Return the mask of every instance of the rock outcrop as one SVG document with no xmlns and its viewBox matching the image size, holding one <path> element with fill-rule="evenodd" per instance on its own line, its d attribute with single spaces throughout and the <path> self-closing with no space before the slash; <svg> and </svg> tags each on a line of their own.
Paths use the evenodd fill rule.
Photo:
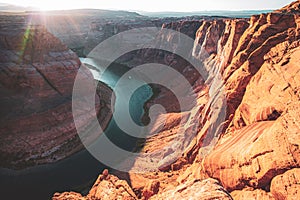
<svg viewBox="0 0 300 200">
<path fill-rule="evenodd" d="M 38 25 L 27 24 L 21 16 L 9 16 L 1 15 L 0 23 L 0 61 L 1 65 L 0 72 L 0 100 L 1 104 L 0 131 L 0 158 L 1 162 L 0 167 L 13 168 L 23 168 L 29 166 L 45 163 L 55 162 L 64 158 L 83 148 L 74 124 L 72 112 L 72 94 L 74 81 L 81 63 L 77 55 L 73 52 L 57 38 L 47 31 L 44 26 Z M 111 117 L 111 112 L 110 107 L 111 103 L 112 91 L 105 85 L 99 84 L 98 92 L 96 98 L 96 107 L 101 125 L 105 127 L 108 123 Z M 87 123 L 90 116 L 89 112 L 85 111 L 83 120 Z"/>
<path fill-rule="evenodd" d="M 86 200 L 92 200 L 96 199 L 107 200 L 113 199 L 117 200 L 133 200 L 138 199 L 135 194 L 126 181 L 118 179 L 117 177 L 110 174 L 108 174 L 108 170 L 106 168 L 101 175 L 98 178 L 87 196 L 83 197 L 83 196 L 77 193 L 73 192 L 55 193 L 52 199 L 55 200 L 75 200 L 79 199 Z"/>
<path fill-rule="evenodd" d="M 159 190 L 159 182 L 155 181 L 151 182 L 143 191 L 139 199 L 125 180 L 120 180 L 115 176 L 108 174 L 108 170 L 104 170 L 102 174 L 100 175 L 87 196 L 83 196 L 78 193 L 73 192 L 55 193 L 52 199 L 55 200 L 92 200 L 97 199 L 106 200 L 113 199 L 128 200 L 141 199 L 145 200 L 152 199 L 150 200 L 169 199 L 186 199 L 188 196 L 188 199 L 196 199 L 211 200 L 216 199 L 229 200 L 233 200 L 229 194 L 220 184 L 217 180 L 212 179 L 200 180 L 196 180 L 180 185 L 176 187 L 171 190 L 163 191 L 160 194 L 156 195 Z"/>
<path fill-rule="evenodd" d="M 228 193 L 220 184 L 217 180 L 211 179 L 206 179 L 201 181 L 199 180 L 195 180 L 191 182 L 187 182 L 178 186 L 175 188 L 162 193 L 151 198 L 149 199 L 158 199 L 156 200 L 163 199 L 169 200 L 176 199 L 197 199 L 210 200 L 217 199 L 228 200 L 232 200 L 232 198 Z"/>
</svg>

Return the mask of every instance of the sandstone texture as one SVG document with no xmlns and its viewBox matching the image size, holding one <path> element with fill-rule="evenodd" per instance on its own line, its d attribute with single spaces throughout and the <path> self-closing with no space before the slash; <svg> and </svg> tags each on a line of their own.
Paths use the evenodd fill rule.
<svg viewBox="0 0 300 200">
<path fill-rule="evenodd" d="M 72 113 L 72 94 L 74 81 L 81 63 L 76 54 L 72 51 L 57 38 L 47 31 L 44 26 L 25 23 L 21 16 L 15 16 L 14 20 L 10 21 L 11 18 L 1 14 L 0 23 L 0 61 L 1 65 L 0 72 L 0 102 L 1 106 L 0 119 L 0 167 L 11 168 L 22 168 L 38 164 L 54 162 L 62 159 L 84 148 L 77 134 Z M 111 103 L 112 91 L 105 85 L 99 84 L 95 107 L 97 111 L 101 125 L 105 127 L 108 123 L 111 117 L 111 111 L 110 107 Z M 88 121 L 91 114 L 87 110 L 83 115 L 83 124 L 88 127 Z"/>
<path fill-rule="evenodd" d="M 138 58 L 127 57 L 127 61 L 132 67 L 146 62 L 153 61 L 171 66 L 186 78 L 191 85 L 192 91 L 186 91 L 176 77 L 168 77 L 177 92 L 175 97 L 170 90 L 158 85 L 153 86 L 154 95 L 145 106 L 147 112 L 153 104 L 161 104 L 167 112 L 162 114 L 155 113 L 156 122 L 152 127 L 141 151 L 146 158 L 144 164 L 134 166 L 136 169 L 158 164 L 158 170 L 140 174 L 131 171 L 121 180 L 105 171 L 98 179 L 87 196 L 72 192 L 53 195 L 53 199 L 203 199 L 299 199 L 300 137 L 299 133 L 300 85 L 300 19 L 299 0 L 285 7 L 272 12 L 253 16 L 249 19 L 214 19 L 198 20 L 190 22 L 179 21 L 163 23 L 163 27 L 176 30 L 186 34 L 194 39 L 194 44 L 189 47 L 190 57 L 202 65 L 206 73 L 206 77 L 201 77 L 190 63 L 176 55 L 158 50 L 146 49 L 134 53 Z M 49 79 L 46 91 L 55 97 L 59 94 L 63 96 L 68 93 Z M 173 35 L 165 35 L 161 32 L 155 39 L 157 43 L 167 41 L 181 41 Z M 93 38 L 100 33 L 101 25 L 94 23 L 93 28 L 95 32 Z M 23 60 L 30 63 L 41 57 L 25 56 Z M 181 108 L 175 98 L 183 98 L 186 106 Z M 30 69 L 42 71 L 39 65 L 28 64 Z M 167 73 L 163 71 L 157 76 L 167 77 Z M 180 45 L 173 45 L 174 51 L 180 48 Z M 2 62 L 10 54 L 6 52 Z M 185 124 L 183 132 L 181 121 Z M 157 155 L 153 161 L 150 156 Z M 147 115 L 142 118 L 147 122 Z M 23 108 L 19 110 L 30 112 Z M 0 79 L 8 81 L 6 77 Z M 17 94 L 6 93 L 12 96 Z"/>
<path fill-rule="evenodd" d="M 277 197 L 270 189 L 273 179 L 290 170 L 299 168 L 299 118 L 298 114 L 299 100 L 299 18 L 299 0 L 289 6 L 271 13 L 253 16 L 249 19 L 228 19 L 206 20 L 199 23 L 199 27 L 195 35 L 195 45 L 192 49 L 192 56 L 204 65 L 208 72 L 208 77 L 206 81 L 196 75 L 188 77 L 197 95 L 190 100 L 192 108 L 178 108 L 175 101 L 170 101 L 175 98 L 164 88 L 158 87 L 157 97 L 150 101 L 148 106 L 158 103 L 164 105 L 168 113 L 157 116 L 158 121 L 163 127 L 158 134 L 150 137 L 145 143 L 144 150 L 148 152 L 162 150 L 176 139 L 176 134 L 182 134 L 178 126 L 180 119 L 193 113 L 197 113 L 198 118 L 194 119 L 194 124 L 198 123 L 197 133 L 192 140 L 187 136 L 192 134 L 191 129 L 187 129 L 179 142 L 191 144 L 175 162 L 169 163 L 167 159 L 162 158 L 162 171 L 180 171 L 177 180 L 179 184 L 197 179 L 213 178 L 219 180 L 222 186 L 229 191 L 234 199 L 285 199 L 289 198 L 284 185 L 292 185 L 287 180 L 282 178 L 282 190 L 278 192 Z M 190 66 L 177 60 L 175 56 L 168 60 L 169 55 L 151 52 L 152 57 L 162 54 L 161 63 L 169 64 L 184 74 Z M 216 108 L 225 105 L 221 103 L 213 104 L 213 100 L 221 96 L 220 88 L 224 90 L 226 102 L 226 117 L 221 126 L 218 122 L 219 116 Z M 218 71 L 221 75 L 223 83 L 217 83 L 213 77 Z M 295 186 L 288 186 L 293 194 L 297 194 Z M 165 26 L 179 30 L 175 24 Z M 179 170 L 185 165 L 189 166 L 184 172 Z M 191 95 L 182 93 L 177 95 L 186 97 Z M 173 35 L 169 35 L 165 38 L 172 40 Z M 215 130 L 213 135 L 209 135 L 210 130 Z M 291 182 L 297 182 L 295 177 Z M 185 34 L 191 34 L 187 30 Z M 134 185 L 134 179 L 130 182 Z M 176 82 L 173 78 L 169 80 Z"/>
<path fill-rule="evenodd" d="M 117 200 L 132 200 L 137 199 L 136 195 L 135 194 L 126 181 L 118 179 L 117 177 L 110 174 L 109 175 L 107 170 L 104 170 L 103 172 L 98 178 L 87 196 L 83 197 L 80 194 L 73 192 L 55 193 L 52 199 L 55 200 L 70 200 L 74 199 L 91 200 L 98 199 L 105 200 L 109 200 L 113 199 Z"/>
<path fill-rule="evenodd" d="M 175 188 L 162 193 L 151 198 L 149 199 L 169 199 L 167 200 L 176 199 L 197 199 L 210 200 L 217 199 L 228 200 L 232 200 L 232 198 L 227 192 L 220 184 L 217 180 L 211 179 L 206 179 L 201 181 L 199 180 L 195 180 L 191 182 L 187 182 L 178 186 Z"/>
<path fill-rule="evenodd" d="M 242 200 L 257 200 L 255 199 L 264 200 L 275 200 L 275 198 L 269 193 L 265 191 L 260 189 L 256 189 L 254 190 L 250 188 L 245 188 L 247 189 L 239 190 L 235 190 L 235 191 L 231 193 L 231 195 L 233 199 Z"/>
<path fill-rule="evenodd" d="M 271 190 L 272 195 L 277 199 L 286 199 L 290 200 L 299 198 L 300 194 L 299 189 L 300 191 L 300 176 L 300 170 L 299 168 L 295 168 L 285 172 L 284 174 L 279 175 L 272 179 L 271 186 L 270 190 Z"/>
<path fill-rule="evenodd" d="M 288 170 L 299 166 L 299 118 L 298 114 L 299 100 L 299 95 L 298 91 L 300 78 L 298 65 L 299 61 L 298 15 L 277 12 L 251 18 L 249 27 L 242 36 L 238 46 L 235 51 L 236 55 L 228 66 L 224 70 L 226 94 L 230 124 L 214 149 L 203 161 L 205 172 L 211 177 L 219 179 L 224 187 L 230 191 L 243 188 L 247 186 L 268 191 L 272 178 Z"/>
<path fill-rule="evenodd" d="M 135 199 L 142 199 L 146 200 L 151 199 L 193 199 L 214 200 L 212 199 L 233 200 L 229 194 L 220 184 L 217 180 L 211 179 L 200 180 L 196 180 L 179 185 L 171 190 L 162 191 L 156 196 L 160 188 L 159 181 L 154 181 L 150 182 L 143 190 L 143 191 L 138 198 L 131 188 L 125 180 L 120 180 L 115 176 L 108 174 L 105 169 L 101 175 L 100 175 L 87 196 L 83 196 L 78 193 L 74 192 L 55 193 L 52 199 L 55 200 L 71 200 L 75 199 L 84 200 L 92 200 L 97 199 L 101 200 L 112 199 L 126 199 L 130 200 Z"/>
</svg>

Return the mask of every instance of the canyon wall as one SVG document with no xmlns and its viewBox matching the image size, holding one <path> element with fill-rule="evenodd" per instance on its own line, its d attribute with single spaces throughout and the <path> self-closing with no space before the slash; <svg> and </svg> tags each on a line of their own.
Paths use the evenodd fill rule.
<svg viewBox="0 0 300 200">
<path fill-rule="evenodd" d="M 164 17 L 166 18 L 149 17 L 141 15 L 135 12 L 89 9 L 78 9 L 80 10 L 60 11 L 51 11 L 43 13 L 33 12 L 34 13 L 29 12 L 21 15 L 27 23 L 39 25 L 44 25 L 48 31 L 58 38 L 81 57 L 85 57 L 93 49 L 99 44 L 110 37 L 121 32 L 132 29 L 146 27 L 160 27 L 165 23 L 169 23 L 177 21 L 187 21 L 206 19 L 212 18 L 208 16 L 194 16 L 175 18 L 177 17 Z M 147 38 L 153 40 L 154 38 Z"/>
<path fill-rule="evenodd" d="M 73 84 L 81 63 L 76 54 L 72 51 L 57 38 L 47 31 L 43 25 L 35 25 L 26 23 L 23 16 L 10 16 L 1 15 L 0 24 L 0 61 L 1 65 L 0 78 L 0 100 L 1 104 L 0 133 L 0 167 L 18 169 L 39 164 L 55 162 L 64 158 L 84 148 L 79 138 L 74 124 L 72 112 L 72 100 Z M 111 103 L 112 91 L 105 85 L 99 83 L 96 98 L 96 108 L 100 123 L 105 127 L 108 123 L 111 117 Z M 82 121 L 85 126 L 89 126 L 90 111 L 84 111 L 82 114 Z M 92 78 L 92 75 L 87 75 L 87 78 Z"/>
<path fill-rule="evenodd" d="M 299 117 L 296 113 L 299 106 L 299 67 L 299 1 L 291 6 L 298 9 L 287 13 L 281 10 L 266 14 L 251 17 L 248 25 L 242 25 L 242 31 L 232 31 L 228 38 L 234 37 L 240 39 L 235 43 L 224 39 L 225 33 L 219 40 L 224 48 L 217 48 L 216 55 L 216 64 L 219 65 L 225 81 L 225 87 L 227 103 L 228 127 L 222 134 L 213 150 L 202 162 L 204 173 L 210 177 L 220 180 L 223 186 L 229 191 L 240 190 L 249 187 L 255 190 L 260 189 L 270 193 L 275 198 L 279 199 L 275 190 L 269 189 L 273 178 L 299 166 Z M 224 65 L 222 62 L 222 54 L 230 56 Z M 232 48 L 226 49 L 228 41 Z M 288 195 L 296 197 L 298 193 L 293 193 Z M 288 190 L 289 186 L 282 186 Z"/>
<path fill-rule="evenodd" d="M 223 77 L 226 102 L 226 117 L 216 145 L 207 155 L 203 158 L 203 140 L 207 137 L 202 128 L 192 142 L 185 155 L 180 162 L 192 164 L 183 175 L 177 178 L 181 183 L 191 179 L 215 178 L 220 181 L 222 185 L 227 191 L 232 192 L 232 196 L 237 199 L 245 199 L 249 198 L 260 199 L 259 195 L 264 194 L 264 199 L 295 199 L 299 194 L 298 186 L 299 182 L 296 172 L 299 167 L 299 118 L 298 114 L 299 100 L 299 41 L 299 0 L 289 6 L 271 13 L 252 16 L 249 20 L 243 19 L 207 20 L 202 23 L 197 31 L 192 56 L 203 63 L 208 72 L 219 72 Z M 211 105 L 205 102 L 199 115 L 207 117 L 207 121 L 201 121 L 203 128 L 206 123 L 214 123 L 212 119 L 213 113 L 207 113 L 207 106 L 212 110 Z M 215 90 L 208 98 L 216 98 L 219 90 Z M 286 176 L 295 176 L 292 182 L 288 181 L 284 182 Z M 206 86 L 211 88 L 210 80 L 205 82 Z M 157 141 L 151 137 L 148 145 L 152 146 L 150 141 Z M 278 186 L 278 179 L 282 179 L 281 186 Z M 178 162 L 170 169 L 178 168 Z M 278 187 L 282 188 L 280 192 L 275 191 Z"/>
</svg>

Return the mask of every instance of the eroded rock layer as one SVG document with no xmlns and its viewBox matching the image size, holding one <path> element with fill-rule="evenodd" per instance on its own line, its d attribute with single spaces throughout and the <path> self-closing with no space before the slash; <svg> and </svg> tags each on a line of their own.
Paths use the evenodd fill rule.
<svg viewBox="0 0 300 200">
<path fill-rule="evenodd" d="M 242 193 L 249 193 L 249 197 L 253 194 L 257 200 L 260 196 L 266 198 L 276 198 L 269 190 L 272 179 L 288 170 L 299 167 L 299 118 L 298 114 L 299 100 L 299 35 L 299 2 L 297 1 L 287 8 L 292 7 L 293 12 L 286 11 L 286 8 L 270 13 L 254 16 L 249 19 L 230 19 L 205 21 L 201 23 L 195 37 L 195 44 L 192 54 L 198 61 L 203 63 L 209 74 L 208 79 L 204 84 L 200 81 L 194 82 L 194 89 L 202 85 L 201 93 L 205 93 L 203 88 L 208 87 L 210 92 L 205 95 L 198 95 L 196 105 L 189 112 L 199 112 L 200 130 L 183 156 L 164 170 L 175 170 L 187 163 L 192 164 L 183 175 L 178 178 L 180 182 L 197 178 L 211 177 L 220 180 L 221 184 L 229 191 L 240 191 L 246 188 L 253 188 Z M 214 121 L 214 106 L 210 100 L 216 98 L 220 93 L 220 88 L 224 88 L 226 101 L 226 117 L 221 131 L 216 135 L 217 143 L 210 152 L 204 152 L 206 138 L 211 136 L 207 132 L 209 126 L 218 125 L 217 121 Z M 161 133 L 149 139 L 144 147 L 149 151 L 159 144 L 171 143 L 179 129 L 177 121 L 184 113 L 179 114 L 175 112 L 166 114 L 167 120 Z M 215 87 L 214 81 L 210 79 L 217 71 L 222 75 L 223 87 Z M 162 98 L 167 99 L 166 93 L 162 92 L 153 102 L 160 103 Z M 233 192 L 237 199 L 243 197 L 237 192 Z M 190 128 L 184 133 L 189 135 Z M 172 34 L 166 37 L 172 38 Z"/>
<path fill-rule="evenodd" d="M 28 24 L 20 17 L 12 21 L 1 15 L 0 24 L 0 61 L 1 65 L 0 72 L 0 100 L 1 104 L 0 121 L 0 167 L 15 168 L 21 168 L 38 164 L 53 162 L 62 159 L 83 148 L 78 136 L 74 123 L 72 112 L 72 94 L 74 81 L 79 68 L 81 64 L 79 59 L 75 53 L 70 50 L 58 39 L 48 32 L 44 26 Z M 112 94 L 111 90 L 104 85 L 99 84 L 98 94 L 96 98 L 96 109 L 99 114 L 99 120 L 103 126 L 106 126 L 111 117 L 110 102 Z M 90 115 L 88 110 L 81 119 L 86 120 L 87 126 Z"/>
</svg>

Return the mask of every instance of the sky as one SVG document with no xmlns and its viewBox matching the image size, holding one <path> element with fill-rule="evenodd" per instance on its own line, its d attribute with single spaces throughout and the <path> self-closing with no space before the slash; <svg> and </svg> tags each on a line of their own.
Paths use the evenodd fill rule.
<svg viewBox="0 0 300 200">
<path fill-rule="evenodd" d="M 34 7 L 38 8 L 42 10 L 63 10 L 68 9 L 91 8 L 106 9 L 119 10 L 142 11 L 152 11 L 156 12 L 165 11 L 188 12 L 196 11 L 211 10 L 265 10 L 277 9 L 282 7 L 294 1 L 292 0 L 176 0 L 134 0 L 0 0 L 1 3 L 5 3 L 23 6 L 28 7 Z"/>
</svg>

